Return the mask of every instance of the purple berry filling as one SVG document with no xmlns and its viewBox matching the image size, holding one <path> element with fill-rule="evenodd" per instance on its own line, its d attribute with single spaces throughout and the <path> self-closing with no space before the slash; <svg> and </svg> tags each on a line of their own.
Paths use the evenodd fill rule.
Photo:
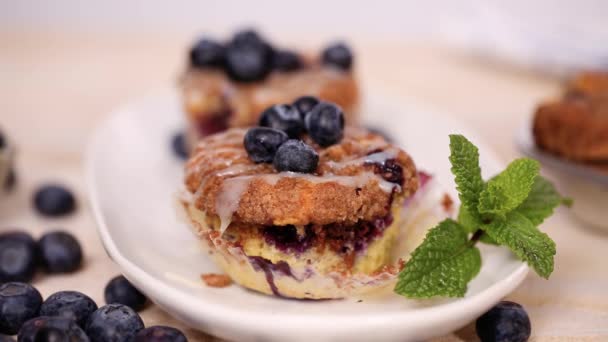
<svg viewBox="0 0 608 342">
<path fill-rule="evenodd" d="M 274 282 L 274 272 L 281 275 L 285 276 L 289 276 L 295 279 L 291 271 L 291 269 L 288 263 L 284 261 L 280 261 L 275 264 L 269 260 L 265 258 L 258 256 L 249 256 L 248 258 L 255 271 L 264 271 L 266 279 L 274 295 L 282 297 L 276 286 Z"/>
<path fill-rule="evenodd" d="M 402 185 L 404 181 L 403 170 L 402 166 L 393 158 L 386 160 L 382 162 L 368 162 L 364 165 L 370 165 L 374 167 L 374 173 L 378 174 L 384 179 L 389 182 L 390 182 Z M 379 149 L 377 150 L 371 151 L 368 155 L 374 154 L 383 151 Z"/>
<path fill-rule="evenodd" d="M 375 219 L 371 221 L 361 221 L 353 225 L 347 225 L 336 223 L 323 226 L 310 225 L 305 228 L 303 232 L 298 233 L 297 228 L 293 226 L 272 226 L 263 228 L 263 233 L 266 243 L 273 245 L 278 249 L 284 252 L 300 254 L 306 251 L 313 246 L 326 246 L 339 253 L 348 254 L 355 252 L 359 253 L 365 250 L 371 242 L 382 235 L 384 231 L 393 222 L 393 218 L 390 214 L 384 217 Z"/>
<path fill-rule="evenodd" d="M 231 115 L 231 111 L 227 109 L 226 110 L 216 113 L 212 115 L 206 116 L 198 120 L 197 126 L 198 132 L 200 136 L 207 136 L 216 133 L 224 131 L 228 128 L 228 120 Z"/>
</svg>

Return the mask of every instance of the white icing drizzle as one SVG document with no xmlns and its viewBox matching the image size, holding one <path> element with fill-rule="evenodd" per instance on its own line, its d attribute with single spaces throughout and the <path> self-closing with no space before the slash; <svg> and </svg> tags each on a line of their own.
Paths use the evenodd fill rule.
<svg viewBox="0 0 608 342">
<path fill-rule="evenodd" d="M 241 142 L 245 133 L 244 128 L 236 131 L 231 131 L 211 137 L 197 147 L 198 157 L 190 169 L 191 173 L 198 174 L 203 169 L 219 168 L 214 172 L 210 172 L 202 177 L 194 198 L 198 197 L 209 180 L 215 177 L 224 177 L 215 202 L 215 208 L 220 220 L 220 232 L 223 234 L 230 224 L 234 213 L 238 210 L 241 198 L 253 180 L 261 180 L 272 186 L 276 185 L 282 178 L 298 178 L 316 184 L 333 182 L 350 188 L 360 188 L 372 182 L 376 182 L 381 190 L 389 194 L 395 189 L 401 190 L 400 185 L 389 182 L 373 172 L 369 171 L 350 176 L 327 173 L 321 176 L 308 174 L 289 172 L 243 175 L 256 169 L 258 165 L 246 163 L 232 164 L 238 159 L 243 157 L 245 152 L 242 148 L 226 146 Z M 366 163 L 373 163 L 384 164 L 387 160 L 395 158 L 400 151 L 392 147 L 383 151 L 374 153 L 355 159 L 338 162 L 329 161 L 327 164 L 334 172 L 351 165 L 362 165 Z M 370 148 L 371 152 L 376 148 Z"/>
</svg>

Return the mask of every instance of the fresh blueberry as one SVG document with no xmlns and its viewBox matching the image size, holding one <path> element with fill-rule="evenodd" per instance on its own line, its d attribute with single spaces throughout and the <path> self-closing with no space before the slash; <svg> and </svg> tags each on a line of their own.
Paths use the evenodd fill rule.
<svg viewBox="0 0 608 342">
<path fill-rule="evenodd" d="M 192 66 L 201 68 L 208 67 L 222 67 L 224 63 L 225 55 L 225 47 L 221 44 L 215 41 L 208 39 L 201 39 L 194 45 L 190 51 L 190 61 Z"/>
<path fill-rule="evenodd" d="M 136 336 L 135 342 L 186 342 L 188 341 L 184 334 L 179 330 L 171 327 L 163 326 L 152 326 L 139 331 Z"/>
<path fill-rule="evenodd" d="M 244 138 L 244 146 L 250 158 L 256 163 L 268 163 L 272 162 L 279 146 L 288 140 L 288 136 L 282 131 L 271 128 L 263 127 L 255 127 L 248 130 Z"/>
<path fill-rule="evenodd" d="M 303 122 L 297 109 L 290 105 L 282 104 L 280 105 L 275 105 L 268 108 L 262 113 L 259 122 L 260 126 L 273 128 L 284 132 L 291 138 L 297 138 L 302 133 L 304 128 Z"/>
<path fill-rule="evenodd" d="M 60 291 L 48 297 L 42 304 L 40 311 L 40 316 L 58 316 L 75 320 L 80 327 L 84 328 L 89 316 L 98 308 L 96 304 L 91 298 L 84 294 L 76 291 Z"/>
<path fill-rule="evenodd" d="M 300 140 L 290 139 L 281 145 L 277 151 L 273 163 L 274 167 L 279 171 L 288 171 L 304 173 L 311 173 L 316 170 L 319 160 L 319 156 L 313 148 Z"/>
<path fill-rule="evenodd" d="M 279 50 L 274 53 L 272 61 L 273 68 L 280 71 L 285 72 L 293 71 L 297 70 L 301 68 L 303 64 L 299 55 L 293 51 L 283 50 Z"/>
<path fill-rule="evenodd" d="M 34 204 L 39 213 L 46 216 L 61 216 L 73 212 L 76 206 L 76 202 L 72 193 L 64 187 L 59 185 L 46 185 L 39 188 L 36 192 L 34 198 Z"/>
<path fill-rule="evenodd" d="M 37 264 L 38 253 L 37 244 L 30 235 L 24 232 L 9 232 L 0 234 L 0 283 L 14 281 L 28 282 L 33 278 Z"/>
<path fill-rule="evenodd" d="M 108 304 L 95 311 L 90 317 L 87 323 L 86 332 L 91 342 L 132 342 L 138 332 L 144 328 L 144 323 L 136 312 L 127 306 L 119 304 Z"/>
<path fill-rule="evenodd" d="M 250 46 L 263 47 L 267 52 L 271 52 L 274 50 L 267 41 L 258 33 L 252 29 L 245 29 L 235 33 L 229 45 L 236 47 L 252 47 Z"/>
<path fill-rule="evenodd" d="M 29 284 L 16 282 L 9 282 L 0 286 L 0 334 L 15 335 L 24 323 L 31 318 L 38 316 L 39 310 L 42 302 L 42 298 L 39 292 Z"/>
<path fill-rule="evenodd" d="M 15 342 L 15 340 L 9 336 L 1 334 L 0 335 L 0 342 Z"/>
<path fill-rule="evenodd" d="M 268 75 L 271 70 L 271 60 L 272 54 L 265 44 L 245 44 L 243 45 L 231 45 L 227 48 L 226 55 L 226 72 L 232 80 L 240 82 L 253 82 L 262 80 Z"/>
<path fill-rule="evenodd" d="M 303 121 L 305 119 L 306 115 L 307 114 L 320 102 L 318 98 L 311 96 L 303 96 L 293 101 L 293 105 L 299 113 Z"/>
<path fill-rule="evenodd" d="M 77 239 L 72 235 L 66 232 L 60 231 L 55 231 L 43 235 L 38 242 L 41 260 L 44 267 L 50 273 L 64 273 L 76 271 L 80 266 L 82 261 L 82 252 L 81 247 Z"/>
<path fill-rule="evenodd" d="M 181 159 L 183 160 L 187 159 L 189 155 L 186 141 L 186 137 L 185 134 L 180 132 L 175 134 L 172 139 L 172 149 L 175 155 Z"/>
<path fill-rule="evenodd" d="M 313 140 L 322 147 L 326 147 L 337 143 L 343 138 L 344 124 L 344 116 L 340 107 L 331 103 L 322 102 L 314 107 L 305 118 L 305 123 L 308 133 Z"/>
<path fill-rule="evenodd" d="M 110 281 L 106 286 L 104 293 L 105 300 L 107 304 L 112 304 L 116 303 L 125 305 L 136 311 L 143 309 L 147 301 L 147 297 L 136 288 L 123 276 L 117 276 Z"/>
<path fill-rule="evenodd" d="M 90 341 L 83 330 L 78 326 L 74 320 L 63 317 L 54 317 L 43 316 L 34 318 L 26 322 L 19 331 L 18 340 L 20 342 L 76 342 L 88 342 Z"/>
<path fill-rule="evenodd" d="M 476 332 L 482 342 L 523 342 L 529 339 L 531 332 L 531 326 L 529 318 L 526 312 L 522 306 L 516 303 L 508 301 L 502 301 L 476 320 Z"/>
<path fill-rule="evenodd" d="M 349 48 L 343 43 L 336 43 L 327 47 L 322 53 L 322 61 L 324 64 L 334 66 L 340 69 L 345 71 L 350 70 L 353 62 L 353 56 Z"/>
</svg>

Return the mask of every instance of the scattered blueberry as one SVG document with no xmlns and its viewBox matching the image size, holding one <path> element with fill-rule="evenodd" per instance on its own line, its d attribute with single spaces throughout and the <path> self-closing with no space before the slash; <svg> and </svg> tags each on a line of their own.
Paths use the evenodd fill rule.
<svg viewBox="0 0 608 342">
<path fill-rule="evenodd" d="M 349 48 L 343 43 L 335 43 L 325 49 L 322 53 L 322 60 L 324 64 L 331 65 L 343 70 L 350 70 L 353 62 L 353 56 Z"/>
<path fill-rule="evenodd" d="M 300 140 L 290 139 L 281 145 L 277 151 L 273 163 L 274 167 L 279 171 L 288 171 L 304 173 L 311 173 L 316 170 L 319 160 L 319 156 L 313 148 Z"/>
<path fill-rule="evenodd" d="M 38 316 L 39 310 L 42 302 L 42 298 L 39 292 L 29 284 L 16 282 L 9 282 L 0 286 L 0 334 L 15 335 L 24 323 L 31 318 Z"/>
<path fill-rule="evenodd" d="M 242 82 L 251 82 L 263 80 L 271 70 L 271 52 L 264 44 L 246 44 L 244 45 L 232 45 L 227 48 L 226 55 L 226 72 L 232 80 Z"/>
<path fill-rule="evenodd" d="M 244 138 L 244 146 L 249 156 L 255 163 L 272 162 L 279 146 L 288 140 L 288 136 L 282 131 L 265 127 L 255 127 L 248 130 Z"/>
<path fill-rule="evenodd" d="M 508 301 L 502 301 L 494 307 L 477 319 L 476 324 L 476 332 L 482 342 L 523 342 L 529 339 L 531 332 L 531 326 L 529 318 L 526 312 L 522 306 L 516 303 Z"/>
<path fill-rule="evenodd" d="M 88 342 L 90 341 L 83 330 L 78 326 L 74 320 L 62 317 L 52 317 L 43 316 L 34 318 L 26 322 L 19 331 L 18 340 L 20 342 L 76 342 Z"/>
<path fill-rule="evenodd" d="M 297 53 L 287 50 L 279 50 L 274 53 L 272 61 L 272 65 L 274 69 L 284 72 L 294 71 L 300 69 L 303 64 L 300 57 Z"/>
<path fill-rule="evenodd" d="M 82 260 L 82 251 L 79 243 L 74 236 L 66 232 L 60 231 L 55 231 L 43 235 L 38 242 L 41 260 L 42 264 L 49 273 L 65 273 L 77 270 L 81 264 Z"/>
<path fill-rule="evenodd" d="M 86 332 L 91 342 L 105 342 L 109 341 L 116 342 L 129 342 L 133 341 L 137 333 L 144 328 L 144 323 L 136 312 L 127 306 L 119 304 L 108 304 L 95 311 L 90 317 L 87 323 Z"/>
<path fill-rule="evenodd" d="M 188 341 L 184 334 L 179 330 L 171 327 L 163 326 L 152 326 L 139 331 L 137 334 L 134 342 L 186 342 Z"/>
<path fill-rule="evenodd" d="M 323 147 L 326 147 L 339 142 L 343 138 L 344 122 L 344 117 L 341 109 L 336 105 L 331 103 L 323 102 L 313 108 L 305 118 L 305 122 L 306 128 L 311 138 L 318 144 Z"/>
<path fill-rule="evenodd" d="M 61 216 L 73 212 L 76 206 L 76 202 L 72 193 L 64 187 L 59 185 L 45 185 L 37 190 L 34 197 L 34 204 L 39 213 L 46 216 Z"/>
<path fill-rule="evenodd" d="M 304 125 L 299 113 L 296 108 L 290 105 L 281 104 L 279 105 L 275 105 L 268 108 L 262 113 L 259 122 L 260 126 L 273 128 L 284 132 L 291 138 L 297 138 L 303 131 Z"/>
<path fill-rule="evenodd" d="M 84 294 L 76 291 L 60 291 L 48 297 L 42 304 L 40 308 L 40 316 L 57 316 L 71 319 L 75 321 L 80 327 L 84 328 L 89 316 L 98 308 L 96 304 L 91 298 Z"/>
<path fill-rule="evenodd" d="M 106 286 L 104 293 L 105 300 L 107 304 L 116 304 L 114 303 L 125 305 L 136 311 L 143 309 L 147 300 L 146 296 L 136 288 L 123 276 L 117 276 L 110 281 Z"/>
<path fill-rule="evenodd" d="M 310 96 L 302 96 L 294 101 L 293 105 L 299 113 L 303 121 L 305 118 L 306 114 L 308 114 L 320 101 L 316 97 Z"/>
<path fill-rule="evenodd" d="M 29 234 L 22 232 L 10 232 L 0 234 L 0 283 L 14 281 L 28 282 L 33 278 L 37 264 L 38 251 L 36 243 Z"/>
<path fill-rule="evenodd" d="M 185 134 L 180 132 L 175 134 L 172 139 L 172 148 L 175 155 L 184 160 L 188 158 L 189 155 L 186 141 L 186 137 Z"/>
<path fill-rule="evenodd" d="M 15 342 L 15 340 L 9 336 L 1 334 L 0 335 L 0 342 Z"/>
<path fill-rule="evenodd" d="M 201 39 L 194 45 L 190 51 L 190 60 L 191 64 L 195 67 L 222 67 L 224 63 L 225 55 L 225 47 L 221 44 L 215 41 L 207 39 Z"/>
</svg>

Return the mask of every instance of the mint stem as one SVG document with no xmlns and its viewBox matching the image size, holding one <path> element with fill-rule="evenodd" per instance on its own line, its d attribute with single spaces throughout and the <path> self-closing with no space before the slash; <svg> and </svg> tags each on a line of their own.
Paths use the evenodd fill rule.
<svg viewBox="0 0 608 342">
<path fill-rule="evenodd" d="M 477 243 L 484 233 L 484 231 L 480 229 L 479 229 L 477 230 L 476 230 L 469 241 L 469 246 L 473 246 Z"/>
</svg>

